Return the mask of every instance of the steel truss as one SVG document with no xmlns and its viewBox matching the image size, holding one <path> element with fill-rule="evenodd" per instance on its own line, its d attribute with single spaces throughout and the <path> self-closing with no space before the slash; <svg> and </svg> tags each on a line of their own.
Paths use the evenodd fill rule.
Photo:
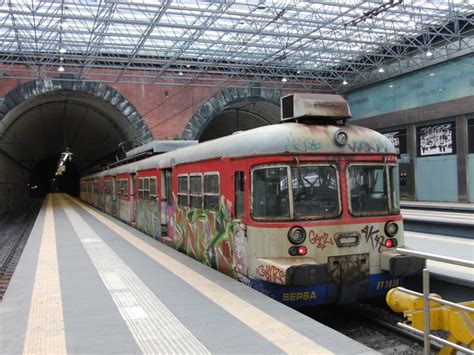
<svg viewBox="0 0 474 355">
<path fill-rule="evenodd" d="M 0 76 L 29 79 L 50 77 L 91 81 L 200 86 L 245 86 L 275 88 L 290 88 L 296 90 L 325 90 L 339 92 L 421 68 L 457 55 L 474 52 L 474 9 L 472 0 L 312 0 L 305 1 L 285 0 L 244 0 L 238 1 L 214 0 L 0 0 Z"/>
</svg>

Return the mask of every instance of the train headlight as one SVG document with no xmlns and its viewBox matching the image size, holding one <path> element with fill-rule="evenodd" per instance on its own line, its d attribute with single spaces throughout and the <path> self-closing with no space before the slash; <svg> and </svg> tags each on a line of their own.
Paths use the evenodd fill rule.
<svg viewBox="0 0 474 355">
<path fill-rule="evenodd" d="M 347 133 L 340 129 L 341 130 L 336 131 L 336 132 L 334 135 L 334 139 L 336 143 L 337 144 L 341 146 L 347 144 L 348 138 Z"/>
<path fill-rule="evenodd" d="M 306 234 L 305 230 L 301 227 L 294 227 L 290 229 L 288 233 L 288 238 L 291 243 L 296 244 L 300 244 L 304 242 L 306 238 Z"/>
<path fill-rule="evenodd" d="M 388 237 L 392 237 L 396 235 L 398 232 L 399 228 L 397 224 L 393 221 L 388 221 L 385 225 L 385 229 L 384 227 L 385 232 Z"/>
</svg>

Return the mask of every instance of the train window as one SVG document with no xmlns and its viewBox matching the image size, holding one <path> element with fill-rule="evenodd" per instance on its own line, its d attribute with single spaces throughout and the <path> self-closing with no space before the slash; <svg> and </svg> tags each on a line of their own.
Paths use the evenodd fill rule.
<svg viewBox="0 0 474 355">
<path fill-rule="evenodd" d="M 178 176 L 178 205 L 181 206 L 187 206 L 189 205 L 188 196 L 188 178 L 187 174 L 182 176 Z"/>
<path fill-rule="evenodd" d="M 150 179 L 147 177 L 143 179 L 143 199 L 148 200 L 150 196 Z"/>
<path fill-rule="evenodd" d="M 375 214 L 386 214 L 389 212 L 386 167 L 382 165 L 351 165 L 349 168 L 349 178 L 350 204 L 351 212 L 356 215 Z"/>
<path fill-rule="evenodd" d="M 219 206 L 219 175 L 215 174 L 206 174 L 204 177 L 204 209 L 210 210 L 217 211 Z"/>
<path fill-rule="evenodd" d="M 128 181 L 126 180 L 118 180 L 118 195 L 122 198 L 124 199 L 128 197 Z"/>
<path fill-rule="evenodd" d="M 168 201 L 169 205 L 171 203 L 172 199 L 171 178 L 172 177 L 171 170 L 164 170 L 166 171 L 162 171 L 162 179 L 161 198 L 164 200 Z"/>
<path fill-rule="evenodd" d="M 152 199 L 156 198 L 157 194 L 157 186 L 156 177 L 151 177 L 150 180 L 150 198 Z"/>
<path fill-rule="evenodd" d="M 389 166 L 390 176 L 391 201 L 391 212 L 395 213 L 399 213 L 400 211 L 400 206 L 399 202 L 400 198 L 399 172 L 399 170 L 398 165 L 394 166 Z"/>
<path fill-rule="evenodd" d="M 243 218 L 244 216 L 244 173 L 243 171 L 239 171 L 235 173 L 234 177 L 234 181 L 235 203 L 235 214 L 236 218 Z"/>
<path fill-rule="evenodd" d="M 202 193 L 202 176 L 200 175 L 191 175 L 190 178 L 190 207 L 193 208 L 202 208 L 202 202 L 203 198 Z"/>
<path fill-rule="evenodd" d="M 139 178 L 138 181 L 138 191 L 139 195 L 138 197 L 140 200 L 144 198 L 144 194 L 143 190 L 144 186 L 144 180 L 143 178 Z"/>
<path fill-rule="evenodd" d="M 336 170 L 333 166 L 304 166 L 291 167 L 292 190 L 294 217 L 301 217 L 320 216 L 325 217 L 337 216 L 340 210 L 339 203 L 338 181 Z"/>
<path fill-rule="evenodd" d="M 288 167 L 273 167 L 271 168 L 261 168 L 253 171 L 252 182 L 252 216 L 259 218 L 277 218 L 290 217 L 289 204 L 288 181 Z"/>
</svg>

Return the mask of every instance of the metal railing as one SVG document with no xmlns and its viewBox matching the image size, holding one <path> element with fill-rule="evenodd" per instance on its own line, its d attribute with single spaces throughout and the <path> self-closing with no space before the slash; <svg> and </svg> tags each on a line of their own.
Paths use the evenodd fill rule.
<svg viewBox="0 0 474 355">
<path fill-rule="evenodd" d="M 429 271 L 426 267 L 423 271 L 423 293 L 419 293 L 399 286 L 397 289 L 408 294 L 423 298 L 423 312 L 424 318 L 423 325 L 424 329 L 422 331 L 403 323 L 399 322 L 397 325 L 404 329 L 423 336 L 424 340 L 424 355 L 430 355 L 431 340 L 453 348 L 468 354 L 474 354 L 474 351 L 470 349 L 444 339 L 434 335 L 430 334 L 430 301 L 432 301 L 470 313 L 474 312 L 474 308 L 461 305 L 435 297 L 430 296 L 430 284 Z M 423 258 L 427 260 L 432 260 L 449 264 L 471 268 L 474 268 L 474 262 L 466 260 L 442 256 L 434 254 L 414 251 L 402 248 L 397 248 L 397 252 L 407 255 Z"/>
</svg>

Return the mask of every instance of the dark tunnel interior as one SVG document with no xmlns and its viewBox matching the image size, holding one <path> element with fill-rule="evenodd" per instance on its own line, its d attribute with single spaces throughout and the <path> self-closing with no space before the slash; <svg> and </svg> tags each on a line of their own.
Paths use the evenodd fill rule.
<svg viewBox="0 0 474 355">
<path fill-rule="evenodd" d="M 10 208 L 10 204 L 18 200 L 25 200 L 29 197 L 41 197 L 50 192 L 64 192 L 77 196 L 79 192 L 79 180 L 81 176 L 93 171 L 109 162 L 114 161 L 124 156 L 123 147 L 130 147 L 139 143 L 136 132 L 124 116 L 110 104 L 96 97 L 83 93 L 62 90 L 36 96 L 18 105 L 3 118 L 0 128 L 0 177 L 11 181 L 5 191 L 0 190 L 0 211 Z M 279 112 L 278 106 L 265 102 L 245 101 L 229 107 L 214 117 L 201 134 L 200 142 L 213 139 L 240 131 L 278 122 Z M 72 152 L 72 160 L 67 160 L 65 172 L 60 175 L 55 175 L 61 155 L 65 151 Z"/>
<path fill-rule="evenodd" d="M 0 167 L 3 167 L 1 174 L 15 186 L 9 188 L 9 195 L 12 189 L 27 191 L 16 191 L 17 195 L 43 196 L 47 193 L 53 191 L 65 192 L 74 195 L 79 194 L 79 180 L 82 175 L 122 153 L 120 147 L 125 143 L 137 141 L 135 132 L 125 117 L 110 104 L 88 94 L 65 91 L 57 91 L 32 98 L 20 104 L 10 111 L 2 121 L 0 136 Z M 72 153 L 72 159 L 66 161 L 64 173 L 55 176 L 61 154 L 68 150 Z"/>
</svg>

